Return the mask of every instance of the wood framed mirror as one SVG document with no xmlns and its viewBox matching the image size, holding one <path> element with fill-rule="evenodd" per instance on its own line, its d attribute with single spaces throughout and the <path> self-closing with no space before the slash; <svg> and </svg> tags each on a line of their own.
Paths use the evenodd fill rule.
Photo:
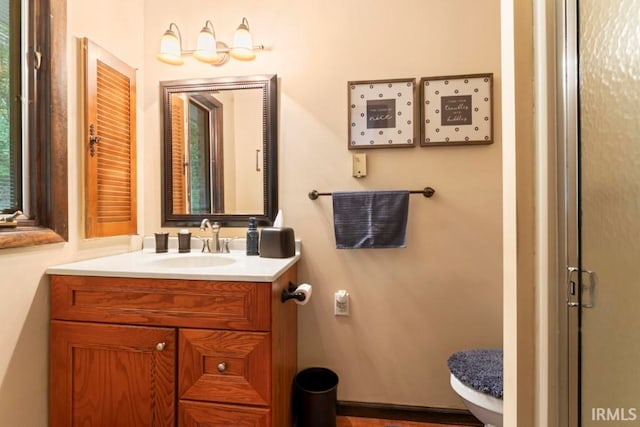
<svg viewBox="0 0 640 427">
<path fill-rule="evenodd" d="M 166 227 L 198 227 L 204 217 L 219 222 L 224 226 L 246 226 L 249 217 L 255 217 L 260 225 L 272 225 L 277 211 L 278 198 L 277 177 L 277 75 L 255 75 L 251 76 L 165 81 L 160 82 L 163 121 L 162 214 L 162 225 Z"/>
</svg>

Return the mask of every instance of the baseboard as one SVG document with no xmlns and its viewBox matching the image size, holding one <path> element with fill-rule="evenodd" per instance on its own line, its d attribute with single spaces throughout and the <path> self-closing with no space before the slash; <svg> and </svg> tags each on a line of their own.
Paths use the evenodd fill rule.
<svg viewBox="0 0 640 427">
<path fill-rule="evenodd" d="M 437 408 L 387 404 L 358 402 L 348 401 L 337 401 L 337 415 L 367 418 L 372 418 L 422 422 L 482 427 L 484 425 L 476 419 L 469 411 L 457 409 Z"/>
</svg>

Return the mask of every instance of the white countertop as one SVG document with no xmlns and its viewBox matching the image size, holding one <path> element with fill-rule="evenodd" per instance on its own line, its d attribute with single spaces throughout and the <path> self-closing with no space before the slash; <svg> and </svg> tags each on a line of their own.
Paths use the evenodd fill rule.
<svg viewBox="0 0 640 427">
<path fill-rule="evenodd" d="M 272 282 L 300 259 L 299 244 L 294 257 L 286 258 L 264 258 L 257 256 L 247 256 L 244 250 L 233 250 L 226 254 L 201 253 L 199 249 L 195 249 L 188 253 L 178 253 L 177 249 L 170 244 L 169 251 L 165 253 L 156 253 L 154 249 L 147 248 L 137 251 L 91 259 L 49 267 L 46 272 L 53 275 L 73 275 L 115 277 L 176 279 L 192 280 L 241 281 L 266 282 Z"/>
</svg>

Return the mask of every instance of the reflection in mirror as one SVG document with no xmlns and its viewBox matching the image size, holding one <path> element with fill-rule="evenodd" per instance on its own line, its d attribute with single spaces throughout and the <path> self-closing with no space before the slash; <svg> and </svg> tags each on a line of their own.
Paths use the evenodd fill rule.
<svg viewBox="0 0 640 427">
<path fill-rule="evenodd" d="M 275 76 L 253 76 L 248 77 L 161 82 L 164 113 L 164 163 L 163 226 L 198 226 L 201 219 L 205 217 L 218 221 L 225 225 L 245 226 L 247 218 L 254 215 L 262 225 L 271 225 L 277 209 L 276 121 Z"/>
<path fill-rule="evenodd" d="M 173 186 L 173 214 L 201 214 L 225 211 L 220 196 L 224 191 L 224 185 L 217 163 L 222 157 L 220 140 L 214 131 L 221 128 L 222 104 L 213 97 L 206 94 L 192 94 L 179 93 L 171 95 L 172 131 L 171 137 Z"/>
</svg>

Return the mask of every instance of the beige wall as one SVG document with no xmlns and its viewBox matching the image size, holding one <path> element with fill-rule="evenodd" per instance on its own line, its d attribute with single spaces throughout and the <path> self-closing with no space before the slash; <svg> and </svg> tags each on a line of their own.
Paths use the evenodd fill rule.
<svg viewBox="0 0 640 427">
<path fill-rule="evenodd" d="M 262 148 L 263 130 L 263 122 L 262 91 L 256 89 L 239 91 L 235 94 L 234 115 L 234 126 L 235 152 L 234 156 L 235 164 L 228 174 L 235 172 L 236 188 L 236 204 L 234 212 L 239 213 L 255 213 L 263 210 L 264 191 L 263 186 L 263 169 L 262 165 L 264 152 Z M 260 172 L 256 167 L 257 148 L 259 151 Z"/>
<path fill-rule="evenodd" d="M 47 425 L 49 287 L 44 271 L 48 266 L 78 259 L 125 251 L 137 246 L 139 239 L 127 237 L 90 240 L 83 240 L 81 220 L 82 214 L 80 182 L 82 178 L 80 144 L 78 137 L 81 126 L 78 87 L 79 83 L 77 38 L 86 36 L 138 69 L 142 68 L 143 50 L 141 27 L 143 7 L 143 0 L 112 0 L 108 2 L 93 0 L 68 0 L 68 83 L 69 207 L 69 242 L 26 249 L 2 250 L 0 257 L 0 419 L 0 425 L 15 427 L 35 427 Z M 139 125 L 138 140 L 143 141 L 143 128 Z M 143 86 L 142 74 L 138 72 L 138 85 Z M 139 160 L 142 165 L 143 149 L 138 149 Z M 138 186 L 142 197 L 143 188 Z"/>
<path fill-rule="evenodd" d="M 223 138 L 223 165 L 224 171 L 231 171 L 235 170 L 236 157 L 235 116 L 236 109 L 234 93 L 230 92 L 219 92 L 216 97 L 223 105 L 223 127 L 224 131 Z M 224 206 L 226 212 L 236 212 L 237 203 L 236 201 L 238 185 L 235 173 L 226 173 L 224 177 Z"/>
<path fill-rule="evenodd" d="M 153 0 L 145 3 L 145 133 L 146 137 L 145 206 L 160 206 L 160 141 L 158 81 L 182 78 L 277 73 L 279 78 L 279 192 L 286 223 L 304 243 L 299 278 L 314 285 L 313 301 L 299 310 L 299 366 L 328 366 L 340 375 L 339 399 L 346 400 L 441 407 L 463 407 L 448 385 L 447 357 L 457 349 L 502 346 L 502 228 L 500 84 L 500 1 L 459 0 L 452 2 L 413 0 L 392 6 L 379 0 L 304 2 L 217 1 L 189 0 L 178 2 Z M 346 149 L 347 127 L 347 81 L 494 72 L 495 143 L 488 146 L 368 150 L 369 175 L 360 181 L 351 177 L 351 153 Z M 438 191 L 432 200 L 411 196 L 407 249 L 383 250 L 336 250 L 334 246 L 331 199 L 308 200 L 309 190 L 419 189 L 430 184 Z M 184 67 L 172 67 L 155 61 L 159 38 L 170 22 L 176 22 L 182 31 L 184 48 L 193 50 L 196 37 L 206 18 L 213 20 L 218 38 L 228 42 L 243 16 L 248 18 L 256 41 L 272 47 L 251 63 L 232 62 L 219 69 L 189 59 Z M 333 293 L 342 288 L 351 292 L 351 317 L 333 317 Z M 159 210 L 145 210 L 146 234 L 161 228 Z M 223 230 L 227 236 L 243 235 L 244 230 Z"/>
<path fill-rule="evenodd" d="M 248 214 L 262 212 L 264 198 L 262 165 L 264 152 L 262 148 L 263 128 L 263 91 L 259 89 L 222 91 L 216 94 L 216 98 L 223 103 L 223 154 L 224 176 L 224 212 L 232 214 Z M 255 167 L 258 161 L 260 166 L 260 171 Z M 260 152 L 258 160 L 257 148 Z"/>
</svg>

